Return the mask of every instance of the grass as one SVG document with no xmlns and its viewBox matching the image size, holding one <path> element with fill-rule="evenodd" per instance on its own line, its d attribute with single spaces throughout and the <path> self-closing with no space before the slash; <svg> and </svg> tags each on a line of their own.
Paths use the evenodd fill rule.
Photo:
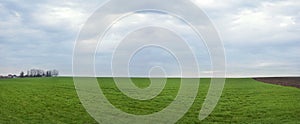
<svg viewBox="0 0 300 124">
<path fill-rule="evenodd" d="M 252 79 L 227 79 L 222 96 L 217 106 L 210 116 L 200 122 L 198 116 L 200 110 L 209 86 L 209 79 L 201 79 L 198 95 L 194 103 L 190 109 L 177 123 L 265 123 L 300 123 L 300 90 L 296 88 L 286 87 L 258 82 Z M 61 123 L 97 123 L 85 110 L 82 106 L 77 96 L 72 79 L 73 78 L 35 78 L 13 79 L 0 79 L 0 123 Z M 100 85 L 109 101 L 118 108 L 129 113 L 141 115 L 147 114 L 159 111 L 169 105 L 176 96 L 180 83 L 180 79 L 169 79 L 164 90 L 154 99 L 143 101 L 134 100 L 121 93 L 113 82 L 112 78 L 98 78 Z M 132 80 L 139 87 L 144 88 L 150 85 L 149 79 L 140 78 L 136 78 Z"/>
</svg>

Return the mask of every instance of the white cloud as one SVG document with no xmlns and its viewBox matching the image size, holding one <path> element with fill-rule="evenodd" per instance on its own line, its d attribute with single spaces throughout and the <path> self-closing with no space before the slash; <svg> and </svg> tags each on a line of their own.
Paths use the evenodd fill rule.
<svg viewBox="0 0 300 124">
<path fill-rule="evenodd" d="M 247 5 L 240 4 L 240 6 L 236 6 L 234 3 L 230 8 L 237 7 L 236 9 L 224 10 L 216 8 L 212 9 L 212 8 L 207 11 L 208 14 L 213 13 L 215 11 L 220 12 L 216 17 L 212 17 L 212 19 L 216 24 L 220 31 L 226 43 L 242 43 L 247 44 L 246 42 L 280 42 L 287 42 L 299 39 L 299 31 L 297 31 L 299 28 L 299 23 L 295 19 L 300 17 L 299 12 L 299 8 L 300 2 L 293 0 L 289 0 L 285 1 L 255 1 L 251 2 L 256 6 L 250 7 Z"/>
</svg>

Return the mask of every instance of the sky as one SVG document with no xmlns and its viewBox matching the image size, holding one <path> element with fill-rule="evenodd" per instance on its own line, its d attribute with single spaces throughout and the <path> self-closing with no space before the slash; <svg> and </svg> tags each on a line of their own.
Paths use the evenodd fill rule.
<svg viewBox="0 0 300 124">
<path fill-rule="evenodd" d="M 190 0 L 196 5 L 204 11 L 213 23 L 219 34 L 223 42 L 226 56 L 226 74 L 228 77 L 253 76 L 300 76 L 300 0 L 253 0 L 249 1 L 235 0 Z M 100 7 L 106 2 L 103 0 L 74 0 L 70 1 L 52 0 L 29 0 L 25 1 L 11 0 L 0 0 L 0 75 L 6 75 L 10 73 L 17 74 L 32 68 L 46 69 L 56 69 L 60 71 L 60 75 L 72 76 L 72 58 L 75 42 L 80 31 L 89 17 Z M 153 25 L 157 24 L 171 27 L 175 30 L 184 38 L 188 39 L 196 54 L 199 63 L 200 76 L 209 76 L 211 72 L 210 68 L 211 66 L 209 54 L 201 40 L 196 38 L 194 33 L 187 25 L 176 18 L 169 15 L 158 13 L 140 12 L 127 17 L 112 25 L 111 29 L 106 35 L 102 44 L 98 47 L 95 61 L 95 65 L 97 76 L 110 76 L 112 72 L 110 68 L 113 50 L 118 45 L 122 35 L 126 34 L 129 30 L 137 25 Z M 134 54 L 129 66 L 130 73 L 135 76 L 142 76 L 147 75 L 152 68 L 158 66 L 164 67 L 164 72 L 171 76 L 175 76 L 179 74 L 178 63 L 172 54 L 161 48 L 153 46 L 142 49 Z M 150 29 L 139 32 L 135 32 L 128 38 L 120 49 L 125 53 L 131 50 L 135 43 L 133 40 L 147 38 L 158 41 L 171 40 L 174 35 L 167 31 L 159 30 L 155 34 Z M 182 45 L 175 43 L 171 44 L 172 47 L 180 49 Z M 168 1 L 163 1 L 159 4 L 167 5 L 173 5 Z M 116 68 L 123 68 L 122 63 L 115 63 Z M 124 2 L 119 6 L 125 6 L 131 2 Z M 182 51 L 178 54 L 187 55 L 186 51 Z"/>
</svg>

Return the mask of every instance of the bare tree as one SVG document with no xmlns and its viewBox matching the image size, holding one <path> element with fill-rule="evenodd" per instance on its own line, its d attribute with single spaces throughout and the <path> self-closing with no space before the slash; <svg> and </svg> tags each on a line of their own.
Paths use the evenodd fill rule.
<svg viewBox="0 0 300 124">
<path fill-rule="evenodd" d="M 47 72 L 46 70 L 46 77 L 51 77 L 52 75 L 52 71 L 48 70 Z"/>
<path fill-rule="evenodd" d="M 23 71 L 21 72 L 19 77 L 23 78 L 24 76 L 24 72 Z"/>
<path fill-rule="evenodd" d="M 59 75 L 59 71 L 54 69 L 53 71 L 52 69 L 52 76 L 56 76 L 55 77 Z"/>
<path fill-rule="evenodd" d="M 31 70 L 27 71 L 27 75 L 25 76 L 30 77 L 47 77 L 58 76 L 59 75 L 59 71 L 57 70 L 49 70 L 45 71 L 41 69 L 29 69 Z M 24 73 L 23 74 L 24 76 Z"/>
<path fill-rule="evenodd" d="M 28 70 L 27 73 L 25 76 L 25 77 L 29 77 L 30 73 Z"/>
</svg>

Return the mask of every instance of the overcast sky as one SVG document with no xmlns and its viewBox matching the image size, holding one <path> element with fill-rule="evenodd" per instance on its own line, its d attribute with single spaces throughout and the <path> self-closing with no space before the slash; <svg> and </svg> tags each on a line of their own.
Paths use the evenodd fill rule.
<svg viewBox="0 0 300 124">
<path fill-rule="evenodd" d="M 191 0 L 198 6 L 205 11 L 215 26 L 223 40 L 227 62 L 227 76 L 300 76 L 300 0 L 253 0 L 249 1 L 237 0 Z M 70 1 L 52 0 L 28 0 L 24 1 L 12 0 L 0 0 L 0 75 L 5 75 L 11 73 L 19 74 L 21 71 L 25 71 L 32 68 L 49 69 L 58 69 L 61 75 L 72 75 L 72 56 L 74 44 L 78 34 L 87 19 L 105 1 L 97 0 L 74 0 Z M 169 53 L 160 49 L 152 47 L 144 49 L 135 55 L 130 66 L 134 75 L 142 76 L 147 73 L 150 68 L 156 65 L 164 66 L 166 72 L 170 73 L 170 75 L 178 73 L 176 69 L 178 65 Z M 158 13 L 138 13 L 125 19 L 114 25 L 111 32 L 115 30 L 126 32 L 127 28 L 131 28 L 131 24 L 135 23 L 146 24 L 154 23 L 153 18 L 161 20 L 155 23 L 165 24 L 163 23 L 171 24 L 175 27 L 182 30 L 182 35 L 192 40 L 194 34 L 184 27 L 186 26 L 174 18 Z M 111 72 L 108 67 L 109 54 L 101 54 L 101 50 L 105 53 L 107 49 L 114 45 L 114 40 L 119 38 L 112 33 L 106 37 L 106 41 L 97 55 L 96 69 L 100 76 L 103 75 L 109 76 Z M 204 46 L 200 44 L 195 46 L 198 51 L 197 57 L 201 64 L 199 68 L 203 75 L 211 73 L 209 66 L 210 61 Z M 141 38 L 150 34 L 141 32 L 136 34 Z M 123 50 L 130 49 L 130 44 L 122 48 Z M 163 1 L 160 3 L 168 5 L 170 1 Z M 123 2 L 121 6 L 127 6 Z"/>
</svg>

